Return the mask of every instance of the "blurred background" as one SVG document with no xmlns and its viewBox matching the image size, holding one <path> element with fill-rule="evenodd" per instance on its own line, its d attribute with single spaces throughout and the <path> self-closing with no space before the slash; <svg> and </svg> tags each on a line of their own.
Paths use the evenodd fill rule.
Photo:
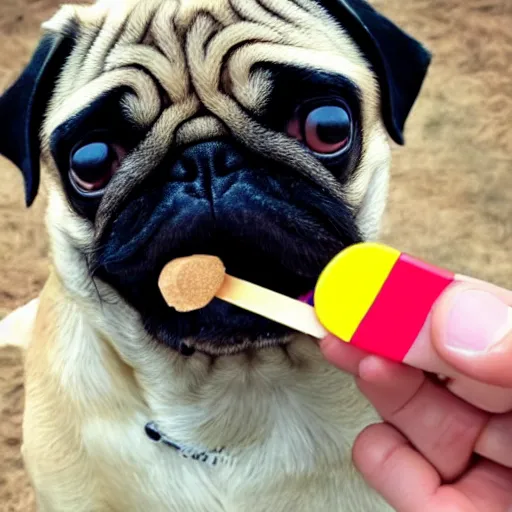
<svg viewBox="0 0 512 512">
<path fill-rule="evenodd" d="M 390 198 L 383 231 L 383 239 L 401 249 L 458 272 L 482 278 L 512 288 L 512 0 L 372 0 L 374 5 L 425 43 L 434 52 L 434 61 L 426 84 L 407 126 L 405 148 L 395 147 Z M 48 261 L 47 244 L 43 221 L 45 198 L 43 192 L 30 210 L 25 210 L 21 174 L 5 160 L 0 159 L 0 317 L 37 295 L 46 278 Z M 0 350 L 0 511 L 34 512 L 33 498 L 20 458 L 20 429 L 23 404 L 22 363 L 17 349 L 5 348 Z M 0 0 L 0 92 L 8 86 L 26 64 L 39 36 L 39 24 L 50 17 L 61 2 L 57 0 Z"/>
</svg>

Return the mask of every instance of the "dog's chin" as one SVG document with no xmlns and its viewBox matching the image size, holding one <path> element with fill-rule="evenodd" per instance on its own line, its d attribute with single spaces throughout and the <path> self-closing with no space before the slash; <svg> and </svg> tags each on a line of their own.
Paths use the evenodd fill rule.
<svg viewBox="0 0 512 512">
<path fill-rule="evenodd" d="M 193 319 L 190 319 L 191 326 L 200 322 L 202 323 L 198 333 L 184 338 L 176 345 L 175 322 L 154 318 L 147 319 L 146 328 L 158 342 L 174 347 L 184 355 L 189 355 L 195 351 L 215 356 L 231 355 L 246 351 L 251 351 L 286 344 L 293 336 L 293 330 L 247 312 L 216 299 Z M 219 321 L 216 326 L 204 321 L 205 316 L 217 317 Z M 182 327 L 186 329 L 187 318 L 181 319 Z"/>
</svg>

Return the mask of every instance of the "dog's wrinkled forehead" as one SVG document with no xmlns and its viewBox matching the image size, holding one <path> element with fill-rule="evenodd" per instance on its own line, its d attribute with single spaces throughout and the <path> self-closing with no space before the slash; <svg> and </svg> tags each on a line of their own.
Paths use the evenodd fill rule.
<svg viewBox="0 0 512 512">
<path fill-rule="evenodd" d="M 45 26 L 47 31 L 28 66 L 18 80 L 0 99 L 0 115 L 15 120 L 9 126 L 0 126 L 0 152 L 16 164 L 24 174 L 27 204 L 31 204 L 38 190 L 40 146 L 47 163 L 51 164 L 50 149 L 52 135 L 63 125 L 107 96 L 117 95 L 123 110 L 123 117 L 133 127 L 146 133 L 139 147 L 127 157 L 114 179 L 101 208 L 109 208 L 122 188 L 130 174 L 130 186 L 137 186 L 171 147 L 228 133 L 253 151 L 298 170 L 335 195 L 355 203 L 367 185 L 373 164 L 367 161 L 375 151 L 369 151 L 369 141 L 387 132 L 396 142 L 403 143 L 404 125 L 422 85 L 431 57 L 421 44 L 377 12 L 363 0 L 101 0 L 94 5 L 66 6 Z M 272 99 L 275 69 L 290 68 L 343 78 L 355 92 L 360 112 L 360 129 L 364 135 L 360 170 L 345 189 L 313 154 L 282 130 L 260 121 L 258 115 Z M 292 96 L 300 81 L 287 83 Z"/>
<path fill-rule="evenodd" d="M 324 71 L 346 77 L 359 88 L 363 101 L 365 125 L 372 126 L 378 116 L 376 83 L 368 65 L 352 40 L 327 13 L 313 1 L 203 0 L 174 0 L 114 1 L 104 0 L 91 7 L 67 8 L 47 25 L 54 31 L 72 30 L 76 45 L 63 71 L 48 115 L 44 132 L 49 137 L 57 128 L 103 95 L 123 87 L 126 91 L 122 99 L 125 116 L 135 125 L 149 131 L 145 140 L 114 178 L 120 186 L 113 186 L 100 209 L 110 211 L 117 200 L 114 193 L 127 194 L 127 184 L 134 188 L 166 154 L 171 144 L 184 144 L 222 134 L 226 129 L 253 150 L 295 167 L 335 194 L 341 195 L 341 185 L 311 154 L 284 134 L 272 132 L 256 121 L 254 115 L 261 111 L 271 93 L 272 83 L 265 64 L 299 67 Z M 208 116 L 197 115 L 207 110 Z"/>
</svg>

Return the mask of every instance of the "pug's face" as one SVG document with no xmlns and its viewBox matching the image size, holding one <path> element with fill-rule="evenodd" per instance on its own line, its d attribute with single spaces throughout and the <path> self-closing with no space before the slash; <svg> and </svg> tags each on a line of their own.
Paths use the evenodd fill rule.
<svg viewBox="0 0 512 512">
<path fill-rule="evenodd" d="M 137 310 L 148 334 L 175 349 L 185 344 L 215 353 L 233 352 L 254 344 L 265 344 L 285 339 L 289 330 L 217 300 L 202 310 L 182 315 L 167 307 L 156 285 L 163 266 L 173 258 L 195 254 L 219 255 L 229 273 L 295 298 L 313 289 L 322 267 L 342 248 L 375 235 L 384 205 L 389 161 L 388 134 L 401 143 L 403 126 L 423 81 L 430 55 L 416 42 L 360 0 L 103 0 L 92 6 L 66 7 L 45 26 L 47 31 L 29 67 L 0 101 L 0 113 L 13 123 L 0 129 L 0 150 L 24 172 L 28 204 L 34 199 L 39 181 L 39 159 L 43 160 L 50 197 L 49 208 L 63 213 L 55 220 L 68 243 L 54 247 L 54 258 L 63 259 L 72 250 L 82 257 L 67 260 L 62 279 L 71 279 L 77 265 L 87 268 L 88 280 L 108 283 L 119 298 Z"/>
</svg>

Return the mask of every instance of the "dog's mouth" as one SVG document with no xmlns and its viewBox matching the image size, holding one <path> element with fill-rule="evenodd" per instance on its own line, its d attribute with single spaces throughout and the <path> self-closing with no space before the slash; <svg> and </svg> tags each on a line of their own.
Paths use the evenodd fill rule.
<svg viewBox="0 0 512 512">
<path fill-rule="evenodd" d="M 279 247 L 263 247 L 252 239 L 238 239 L 214 232 L 210 239 L 196 238 L 174 250 L 154 251 L 153 243 L 142 251 L 143 255 L 119 263 L 106 263 L 99 272 L 99 276 L 111 283 L 141 314 L 146 330 L 159 341 L 175 348 L 183 348 L 183 344 L 189 347 L 217 355 L 237 352 L 248 347 L 260 347 L 286 342 L 293 330 L 215 298 L 206 308 L 188 313 L 180 313 L 167 306 L 158 287 L 158 276 L 167 262 L 178 257 L 200 254 L 209 254 L 219 257 L 223 262 L 228 274 L 251 282 L 295 299 L 307 301 L 321 271 L 330 258 L 343 248 L 345 244 L 334 244 L 328 249 L 319 247 L 318 254 L 313 257 L 314 247 L 310 246 L 311 253 L 296 250 L 299 245 L 304 246 L 305 240 L 297 240 L 291 247 L 291 240 Z"/>
<path fill-rule="evenodd" d="M 229 275 L 246 280 L 295 299 L 307 300 L 323 268 L 340 250 L 360 240 L 351 212 L 339 201 L 301 180 L 280 177 L 279 181 L 268 174 L 240 171 L 228 186 L 219 179 L 212 185 L 210 197 L 198 197 L 189 191 L 189 184 L 173 182 L 144 194 L 130 203 L 113 222 L 96 264 L 96 275 L 113 286 L 140 314 L 146 330 L 158 341 L 176 349 L 186 346 L 216 355 L 238 352 L 249 347 L 261 347 L 285 342 L 294 333 L 291 329 L 216 299 L 203 309 L 182 314 L 167 305 L 158 287 L 159 275 L 166 264 L 175 258 L 200 254 L 217 255 L 223 262 Z"/>
</svg>

